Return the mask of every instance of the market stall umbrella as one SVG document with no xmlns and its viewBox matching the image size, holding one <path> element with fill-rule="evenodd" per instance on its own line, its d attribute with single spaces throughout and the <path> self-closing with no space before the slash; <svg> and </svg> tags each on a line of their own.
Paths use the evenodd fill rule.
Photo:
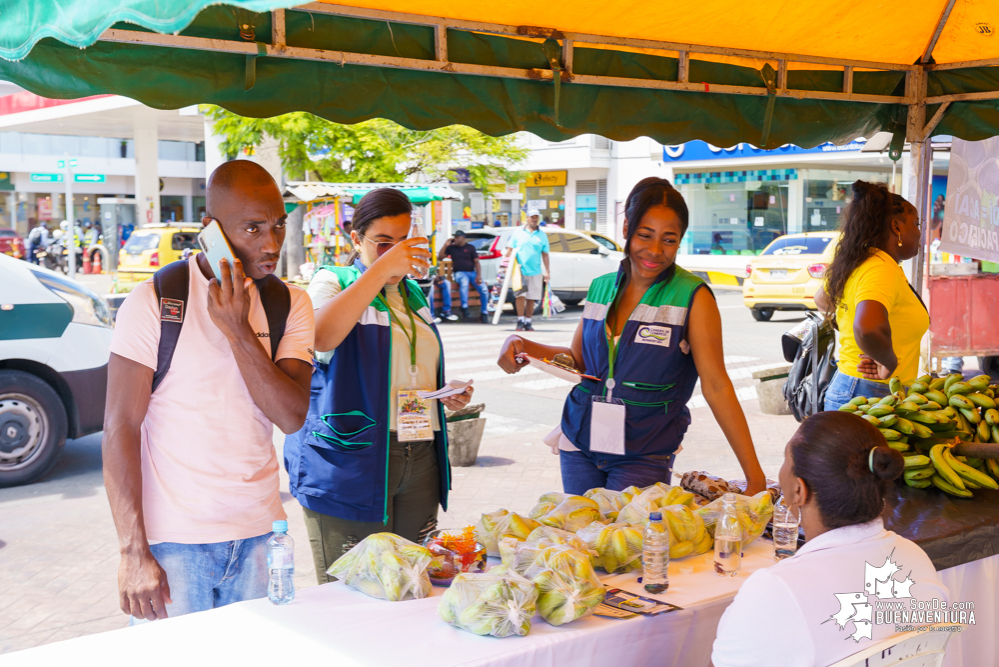
<svg viewBox="0 0 999 667">
<path fill-rule="evenodd" d="M 669 145 L 699 138 L 723 147 L 744 141 L 769 147 L 787 143 L 809 146 L 887 131 L 916 142 L 932 130 L 973 140 L 993 135 L 999 127 L 996 23 L 999 0 L 890 0 L 873 9 L 861 0 L 805 3 L 788 10 L 784 2 L 742 3 L 720 0 L 678 6 L 634 0 L 565 3 L 380 0 L 343 5 L 318 2 L 294 7 L 286 0 L 233 0 L 228 6 L 182 0 L 39 0 L 29 3 L 7 3 L 0 36 L 0 76 L 45 97 L 64 98 L 109 93 L 129 96 L 155 108 L 175 108 L 197 103 L 215 103 L 242 115 L 264 117 L 304 110 L 343 124 L 380 116 L 419 130 L 460 123 L 496 136 L 525 129 L 553 141 L 591 132 L 622 141 L 645 135 Z"/>
</svg>

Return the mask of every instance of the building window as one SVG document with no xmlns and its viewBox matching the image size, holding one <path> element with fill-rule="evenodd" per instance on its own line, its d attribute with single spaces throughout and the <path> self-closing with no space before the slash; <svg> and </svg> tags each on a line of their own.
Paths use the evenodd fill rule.
<svg viewBox="0 0 999 667">
<path fill-rule="evenodd" d="M 834 231 L 840 229 L 843 213 L 847 205 L 852 201 L 852 183 L 857 180 L 888 184 L 890 180 L 890 172 L 857 172 L 809 169 L 801 171 L 804 182 L 803 220 L 800 229 L 805 232 Z"/>
<path fill-rule="evenodd" d="M 788 232 L 788 205 L 789 181 L 798 178 L 795 169 L 782 170 L 751 170 L 735 172 L 716 172 L 675 175 L 675 181 L 681 189 L 690 212 L 690 224 L 682 242 L 681 251 L 687 254 L 736 255 L 757 255 L 774 239 Z"/>
<path fill-rule="evenodd" d="M 607 229 L 607 179 L 598 180 L 582 180 L 576 182 L 576 229 L 606 233 Z"/>
</svg>

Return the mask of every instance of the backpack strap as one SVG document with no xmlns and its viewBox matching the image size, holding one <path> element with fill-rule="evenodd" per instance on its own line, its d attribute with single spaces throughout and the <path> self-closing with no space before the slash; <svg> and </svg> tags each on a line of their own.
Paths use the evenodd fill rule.
<svg viewBox="0 0 999 667">
<path fill-rule="evenodd" d="M 189 289 L 189 263 L 183 259 L 171 263 L 157 271 L 153 277 L 153 285 L 159 308 L 160 330 L 156 368 L 153 377 L 151 392 L 155 391 L 169 370 L 183 324 Z"/>
<path fill-rule="evenodd" d="M 276 360 L 276 356 L 280 342 L 285 332 L 287 319 L 290 312 L 290 291 L 287 285 L 277 276 L 270 274 L 256 283 L 267 319 L 272 362 Z"/>
</svg>

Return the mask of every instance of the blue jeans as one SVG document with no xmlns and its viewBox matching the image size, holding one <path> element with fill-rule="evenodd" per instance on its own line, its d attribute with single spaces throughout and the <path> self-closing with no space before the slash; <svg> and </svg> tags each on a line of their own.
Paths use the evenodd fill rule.
<svg viewBox="0 0 999 667">
<path fill-rule="evenodd" d="M 594 488 L 603 488 L 619 491 L 631 486 L 646 487 L 661 481 L 669 485 L 675 454 L 634 457 L 592 453 L 580 451 L 560 451 L 560 465 L 564 492 L 576 495 L 582 495 L 588 490 Z"/>
<path fill-rule="evenodd" d="M 440 286 L 442 297 L 442 312 L 446 315 L 451 313 L 451 303 L 452 299 L 451 290 L 451 285 L 450 280 L 442 279 Z M 429 303 L 430 311 L 432 316 L 436 316 L 435 299 L 438 286 L 436 283 L 432 283 L 430 288 Z"/>
<path fill-rule="evenodd" d="M 827 389 L 824 400 L 824 411 L 835 411 L 855 397 L 861 396 L 866 397 L 883 397 L 889 395 L 890 391 L 887 384 L 865 379 L 849 376 L 836 371 Z"/>
<path fill-rule="evenodd" d="M 242 601 L 266 597 L 269 577 L 266 562 L 266 544 L 272 533 L 252 538 L 211 544 L 185 544 L 165 542 L 151 545 L 150 550 L 166 574 L 172 603 L 165 606 L 168 618 L 215 608 Z M 130 626 L 148 622 L 132 617 Z"/>
<path fill-rule="evenodd" d="M 458 283 L 461 306 L 464 310 L 469 307 L 469 287 L 470 283 L 475 286 L 480 298 L 481 313 L 486 313 L 488 309 L 489 296 L 487 288 L 485 284 L 476 282 L 476 273 L 473 271 L 458 271 L 454 273 L 455 281 Z"/>
</svg>

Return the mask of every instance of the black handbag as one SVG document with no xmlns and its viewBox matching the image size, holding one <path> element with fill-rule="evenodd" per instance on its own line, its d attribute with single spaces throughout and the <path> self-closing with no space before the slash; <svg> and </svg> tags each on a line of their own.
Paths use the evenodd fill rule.
<svg viewBox="0 0 999 667">
<path fill-rule="evenodd" d="M 786 361 L 793 363 L 782 392 L 796 420 L 801 423 L 805 418 L 823 410 L 825 393 L 836 370 L 834 355 L 835 349 L 835 332 L 830 318 L 809 311 L 803 322 L 782 336 L 782 346 Z"/>
</svg>

